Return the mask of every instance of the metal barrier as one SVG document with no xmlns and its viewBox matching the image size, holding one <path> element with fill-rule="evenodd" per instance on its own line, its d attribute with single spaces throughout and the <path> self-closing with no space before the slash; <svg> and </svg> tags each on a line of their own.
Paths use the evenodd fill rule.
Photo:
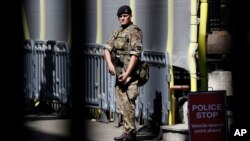
<svg viewBox="0 0 250 141">
<path fill-rule="evenodd" d="M 99 121 L 108 122 L 107 115 L 104 111 L 109 111 L 116 108 L 112 103 L 115 101 L 114 96 L 114 85 L 112 80 L 116 78 L 115 77 L 109 74 L 108 71 L 108 67 L 103 57 L 103 50 L 104 46 L 103 45 L 93 44 L 85 44 L 84 47 L 84 59 L 83 57 L 84 63 L 85 72 L 84 77 L 84 85 L 87 85 L 84 95 L 85 97 L 85 101 L 86 107 L 88 107 L 94 109 L 100 109 L 101 113 L 99 119 L 98 118 Z M 95 111 L 94 114 L 96 114 Z"/>
<path fill-rule="evenodd" d="M 70 91 L 69 74 L 69 50 L 67 42 L 56 41 L 26 40 L 24 44 L 24 48 L 25 52 L 24 57 L 24 91 L 26 99 L 31 100 L 42 100 L 47 102 L 54 103 L 64 104 L 68 102 L 69 95 Z"/>
<path fill-rule="evenodd" d="M 112 77 L 108 72 L 108 68 L 105 61 L 103 57 L 103 47 L 102 45 L 92 44 L 85 44 L 84 47 L 84 59 L 85 63 L 84 63 L 86 71 L 85 76 L 84 84 L 87 84 L 87 87 L 85 91 L 85 99 L 86 105 L 87 107 L 100 108 L 104 110 L 109 110 L 108 94 L 112 93 L 111 88 L 111 84 L 109 83 L 112 78 Z"/>
<path fill-rule="evenodd" d="M 168 111 L 170 107 L 169 106 L 169 83 L 170 79 L 169 66 L 169 62 L 167 54 L 158 52 L 148 52 L 146 51 L 142 53 L 142 60 L 143 60 L 149 63 L 150 67 L 150 73 L 148 82 L 143 86 L 139 88 L 140 93 L 139 98 L 137 101 L 137 109 L 138 109 L 136 113 L 137 118 L 142 111 L 142 118 L 148 120 L 161 120 L 162 124 L 166 124 L 167 123 Z"/>
</svg>

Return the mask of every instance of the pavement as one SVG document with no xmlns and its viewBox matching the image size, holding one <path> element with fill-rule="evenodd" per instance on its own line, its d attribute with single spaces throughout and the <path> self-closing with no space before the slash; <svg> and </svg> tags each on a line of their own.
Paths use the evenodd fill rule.
<svg viewBox="0 0 250 141">
<path fill-rule="evenodd" d="M 71 140 L 70 130 L 71 120 L 69 119 L 60 119 L 55 117 L 49 116 L 43 116 L 39 115 L 41 116 L 36 116 L 30 117 L 26 119 L 24 124 L 26 128 L 27 126 L 28 132 L 28 139 L 26 140 L 35 141 L 66 141 Z M 106 123 L 97 121 L 92 119 L 92 120 L 88 119 L 90 120 L 86 120 L 85 127 L 86 125 L 86 131 L 84 131 L 83 135 L 86 135 L 86 141 L 113 141 L 115 136 L 120 136 L 122 133 L 122 126 L 118 127 L 116 127 L 114 122 L 110 122 Z M 137 141 L 144 141 L 153 140 L 146 137 L 137 137 Z"/>
<path fill-rule="evenodd" d="M 114 122 L 105 123 L 96 121 L 94 120 L 87 120 L 86 122 L 87 130 L 89 131 L 86 136 L 88 141 L 113 141 L 115 136 L 120 136 L 122 133 L 122 126 L 116 128 Z"/>
</svg>

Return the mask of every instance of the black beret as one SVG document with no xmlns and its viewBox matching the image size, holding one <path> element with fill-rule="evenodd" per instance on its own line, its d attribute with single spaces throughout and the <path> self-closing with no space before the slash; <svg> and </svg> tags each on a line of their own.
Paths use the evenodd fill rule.
<svg viewBox="0 0 250 141">
<path fill-rule="evenodd" d="M 127 5 L 124 5 L 122 6 L 118 9 L 117 14 L 118 18 L 121 14 L 126 14 L 124 13 L 131 15 L 132 13 L 132 12 L 131 8 Z"/>
</svg>

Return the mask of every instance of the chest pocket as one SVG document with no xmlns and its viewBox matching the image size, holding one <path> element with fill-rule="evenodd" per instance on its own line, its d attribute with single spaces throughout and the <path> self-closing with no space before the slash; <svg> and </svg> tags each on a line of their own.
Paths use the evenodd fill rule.
<svg viewBox="0 0 250 141">
<path fill-rule="evenodd" d="M 127 31 L 122 31 L 124 32 L 119 32 L 117 36 L 115 38 L 114 43 L 114 47 L 118 50 L 129 50 L 130 39 Z"/>
</svg>

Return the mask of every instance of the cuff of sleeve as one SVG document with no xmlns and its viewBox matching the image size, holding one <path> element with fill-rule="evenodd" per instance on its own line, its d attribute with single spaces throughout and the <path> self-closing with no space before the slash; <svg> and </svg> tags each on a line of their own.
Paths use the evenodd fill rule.
<svg viewBox="0 0 250 141">
<path fill-rule="evenodd" d="M 110 53 L 112 49 L 112 47 L 111 46 L 107 44 L 107 46 L 106 44 L 104 49 L 107 49 Z"/>
<path fill-rule="evenodd" d="M 138 57 L 140 57 L 141 53 L 139 52 L 134 51 L 130 51 L 129 53 L 130 55 L 134 55 Z"/>
</svg>

